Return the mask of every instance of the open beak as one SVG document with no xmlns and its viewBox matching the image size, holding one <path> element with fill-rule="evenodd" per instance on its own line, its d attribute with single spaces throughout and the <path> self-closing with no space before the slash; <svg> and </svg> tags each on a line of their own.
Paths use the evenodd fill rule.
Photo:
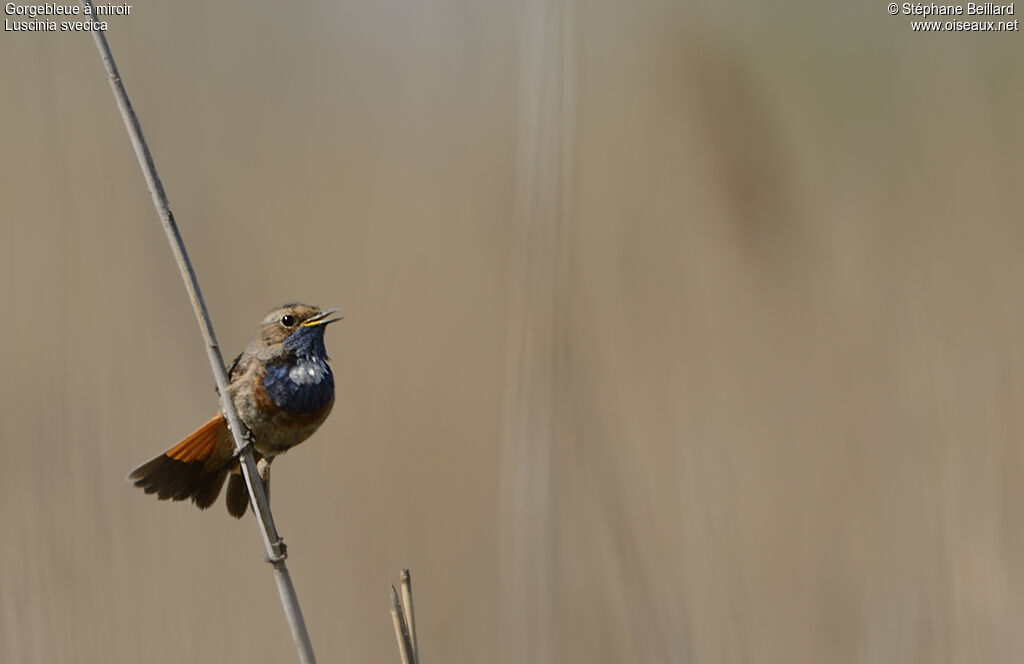
<svg viewBox="0 0 1024 664">
<path fill-rule="evenodd" d="M 337 312 L 337 308 L 326 310 L 308 319 L 300 324 L 300 327 L 312 327 L 325 325 L 342 320 L 342 316 L 335 317 L 331 317 L 331 315 Z"/>
</svg>

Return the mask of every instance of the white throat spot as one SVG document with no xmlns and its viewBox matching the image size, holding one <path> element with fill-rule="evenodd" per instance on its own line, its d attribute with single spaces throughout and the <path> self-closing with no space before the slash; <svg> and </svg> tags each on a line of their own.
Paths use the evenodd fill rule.
<svg viewBox="0 0 1024 664">
<path fill-rule="evenodd" d="M 326 373 L 326 367 L 323 361 L 318 358 L 313 360 L 303 358 L 298 360 L 296 364 L 289 369 L 289 377 L 291 381 L 299 385 L 318 384 L 322 382 Z"/>
</svg>

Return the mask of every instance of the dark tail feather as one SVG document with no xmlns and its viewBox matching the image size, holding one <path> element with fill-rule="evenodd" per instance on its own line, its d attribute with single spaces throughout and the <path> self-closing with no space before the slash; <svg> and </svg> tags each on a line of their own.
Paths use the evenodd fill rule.
<svg viewBox="0 0 1024 664">
<path fill-rule="evenodd" d="M 189 497 L 192 493 L 190 487 L 199 479 L 202 474 L 204 464 L 200 462 L 183 462 L 172 459 L 162 454 L 132 471 L 127 478 L 137 487 L 143 488 L 146 493 L 156 493 L 159 499 L 164 500 L 168 499 L 181 500 Z"/>
<path fill-rule="evenodd" d="M 219 470 L 211 472 L 202 477 L 196 486 L 196 488 L 193 498 L 194 503 L 201 509 L 205 509 L 209 507 L 217 500 L 229 471 L 229 467 L 225 466 Z"/>
<path fill-rule="evenodd" d="M 218 414 L 164 453 L 138 467 L 129 474 L 128 479 L 147 493 L 154 494 L 161 500 L 171 499 L 177 501 L 192 499 L 195 504 L 202 509 L 209 507 L 216 499 L 223 485 L 231 460 L 231 437 L 226 421 Z"/>
<path fill-rule="evenodd" d="M 243 478 L 240 473 L 232 473 L 229 480 L 226 498 L 227 509 L 230 515 L 236 518 L 240 518 L 245 515 L 249 502 L 249 498 L 246 486 Z"/>
<path fill-rule="evenodd" d="M 127 479 L 150 495 L 156 492 L 158 499 L 180 501 L 191 498 L 199 507 L 204 509 L 212 504 L 219 494 L 227 473 L 227 468 L 208 471 L 206 462 L 198 461 L 185 462 L 176 460 L 163 454 L 132 470 Z"/>
<path fill-rule="evenodd" d="M 244 516 L 249 505 L 249 499 L 248 490 L 240 470 L 236 468 L 231 474 L 228 485 L 226 503 L 229 514 L 237 519 Z M 260 458 L 257 463 L 257 468 L 263 483 L 263 487 L 268 500 L 270 499 L 270 462 L 264 458 Z"/>
</svg>

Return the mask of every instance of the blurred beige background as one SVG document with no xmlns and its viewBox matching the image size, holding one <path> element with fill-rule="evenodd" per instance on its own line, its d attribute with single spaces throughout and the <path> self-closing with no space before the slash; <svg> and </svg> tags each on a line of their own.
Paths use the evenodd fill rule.
<svg viewBox="0 0 1024 664">
<path fill-rule="evenodd" d="M 187 242 L 226 355 L 237 353 L 268 308 L 291 299 L 344 308 L 347 320 L 327 333 L 340 393 L 333 415 L 315 437 L 275 466 L 274 508 L 320 662 L 397 662 L 386 593 L 403 565 L 413 569 L 424 662 L 1018 662 L 1024 647 L 1024 338 L 1020 34 L 917 34 L 882 6 L 739 2 L 712 10 L 684 2 L 311 2 L 261 6 L 231 1 L 139 4 L 108 33 Z M 0 662 L 290 662 L 295 656 L 254 522 L 153 500 L 123 482 L 126 471 L 177 441 L 214 412 L 217 400 L 196 325 L 88 34 L 0 34 L 3 87 L 0 440 Z"/>
</svg>

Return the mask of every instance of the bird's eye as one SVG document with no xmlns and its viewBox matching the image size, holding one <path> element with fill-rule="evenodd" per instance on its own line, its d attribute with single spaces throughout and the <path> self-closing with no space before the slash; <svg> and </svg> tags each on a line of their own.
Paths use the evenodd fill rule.
<svg viewBox="0 0 1024 664">
<path fill-rule="evenodd" d="M 294 316 L 290 315 L 284 315 L 281 319 L 281 324 L 286 327 L 291 327 L 295 324 L 296 320 Z"/>
</svg>

